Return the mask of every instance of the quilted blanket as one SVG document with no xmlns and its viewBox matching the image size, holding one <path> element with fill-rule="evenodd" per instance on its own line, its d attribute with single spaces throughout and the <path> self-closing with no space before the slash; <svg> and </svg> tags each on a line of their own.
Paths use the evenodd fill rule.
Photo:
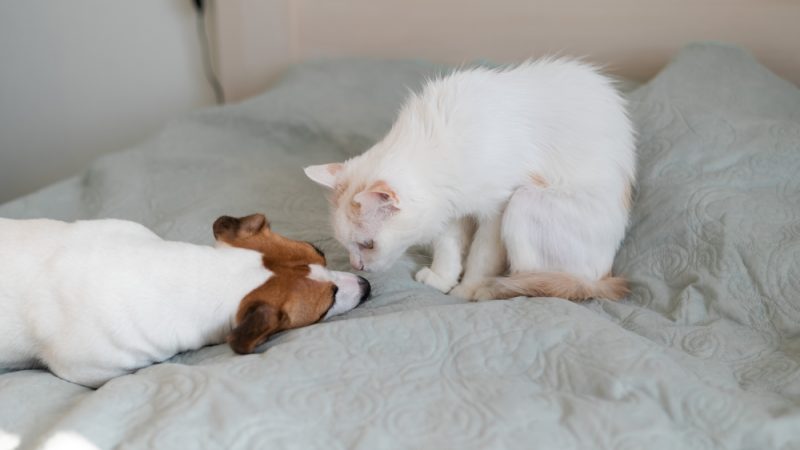
<svg viewBox="0 0 800 450">
<path fill-rule="evenodd" d="M 255 354 L 240 357 L 223 344 L 184 354 L 116 379 L 95 390 L 68 383 L 44 371 L 0 371 L 0 448 L 335 449 L 800 449 L 800 90 L 769 72 L 742 49 L 719 44 L 694 44 L 685 49 L 656 77 L 628 95 L 639 136 L 639 179 L 629 232 L 614 267 L 633 282 L 630 298 L 616 303 L 604 300 L 576 304 L 550 297 L 467 303 L 413 282 L 412 273 L 430 259 L 425 249 L 415 249 L 388 272 L 369 275 L 375 298 L 340 318 L 275 336 Z M 387 131 L 407 90 L 449 68 L 415 61 L 338 60 L 307 63 L 292 68 L 274 88 L 245 103 L 199 111 L 168 125 L 160 134 L 134 148 L 99 159 L 81 175 L 0 207 L 0 217 L 47 217 L 63 219 L 114 217 L 140 221 L 167 239 L 212 243 L 210 224 L 217 215 L 266 212 L 277 232 L 318 243 L 335 269 L 348 269 L 346 254 L 331 238 L 326 201 L 318 188 L 301 174 L 304 165 L 340 160 L 364 151 Z"/>
</svg>

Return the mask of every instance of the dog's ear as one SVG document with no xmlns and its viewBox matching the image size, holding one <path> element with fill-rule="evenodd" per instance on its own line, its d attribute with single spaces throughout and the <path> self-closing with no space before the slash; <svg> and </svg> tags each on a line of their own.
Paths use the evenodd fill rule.
<svg viewBox="0 0 800 450">
<path fill-rule="evenodd" d="M 259 233 L 265 228 L 269 230 L 270 228 L 270 224 L 266 217 L 262 214 L 258 213 L 244 217 L 240 219 L 240 231 L 249 236 Z"/>
<path fill-rule="evenodd" d="M 304 169 L 305 174 L 313 181 L 329 189 L 334 189 L 336 182 L 336 178 L 343 167 L 343 163 L 331 163 L 328 164 L 309 166 Z"/>
<path fill-rule="evenodd" d="M 228 343 L 235 352 L 241 354 L 248 354 L 253 352 L 255 348 L 264 343 L 273 334 L 282 329 L 286 321 L 286 316 L 282 311 L 271 306 L 265 303 L 259 303 L 250 307 L 246 312 L 240 321 L 227 338 Z"/>
</svg>

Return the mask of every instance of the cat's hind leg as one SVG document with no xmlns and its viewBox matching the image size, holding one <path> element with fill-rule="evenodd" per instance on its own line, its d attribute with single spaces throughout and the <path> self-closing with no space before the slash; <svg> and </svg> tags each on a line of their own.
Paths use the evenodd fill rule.
<svg viewBox="0 0 800 450">
<path fill-rule="evenodd" d="M 627 285 L 624 279 L 609 276 L 617 248 L 624 235 L 627 213 L 623 208 L 621 195 L 619 205 L 599 195 L 595 191 L 569 192 L 533 184 L 516 189 L 503 214 L 502 238 L 507 250 L 510 270 L 510 276 L 487 279 L 475 292 L 474 297 L 479 300 L 508 298 L 523 295 L 527 296 L 558 297 L 574 300 L 582 300 L 599 297 L 617 299 L 627 295 Z"/>
<path fill-rule="evenodd" d="M 420 269 L 415 276 L 416 281 L 429 285 L 445 293 L 449 292 L 458 282 L 462 272 L 462 263 L 474 231 L 474 223 L 470 218 L 455 219 L 449 224 L 444 233 L 433 242 L 433 258 L 431 266 Z"/>
<path fill-rule="evenodd" d="M 476 300 L 475 294 L 477 289 L 489 278 L 498 276 L 505 272 L 507 266 L 506 261 L 506 251 L 501 239 L 502 212 L 493 216 L 480 221 L 470 247 L 465 266 L 464 275 L 460 283 L 450 293 L 455 296 L 471 300 Z"/>
</svg>

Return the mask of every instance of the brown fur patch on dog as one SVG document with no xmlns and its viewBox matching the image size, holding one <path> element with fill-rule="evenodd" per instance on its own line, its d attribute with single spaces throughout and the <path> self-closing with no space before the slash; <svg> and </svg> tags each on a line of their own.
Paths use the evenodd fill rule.
<svg viewBox="0 0 800 450">
<path fill-rule="evenodd" d="M 263 215 L 256 214 L 242 218 L 220 217 L 214 224 L 214 234 L 217 239 L 234 247 L 250 249 L 261 253 L 263 264 L 273 274 L 266 282 L 249 293 L 241 302 L 236 317 L 236 326 L 228 337 L 232 349 L 239 353 L 249 353 L 264 342 L 273 334 L 287 329 L 300 327 L 317 322 L 324 316 L 334 301 L 335 290 L 332 282 L 315 280 L 308 277 L 311 264 L 326 266 L 325 256 L 310 243 L 287 238 L 271 231 L 269 223 Z"/>
<path fill-rule="evenodd" d="M 228 341 L 236 353 L 250 353 L 269 338 L 273 334 L 283 330 L 305 326 L 316 322 L 322 318 L 331 306 L 334 300 L 333 283 L 318 281 L 308 278 L 309 270 L 308 265 L 288 266 L 267 266 L 274 274 L 266 283 L 249 293 L 241 303 L 236 316 L 237 327 L 231 332 Z M 253 318 L 253 313 L 262 316 Z"/>
</svg>

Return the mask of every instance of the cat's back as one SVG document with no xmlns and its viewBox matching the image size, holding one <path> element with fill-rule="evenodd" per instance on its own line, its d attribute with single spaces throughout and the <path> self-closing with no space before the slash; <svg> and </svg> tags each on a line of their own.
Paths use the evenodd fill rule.
<svg viewBox="0 0 800 450">
<path fill-rule="evenodd" d="M 430 80 L 416 99 L 418 103 L 423 103 L 440 113 L 455 113 L 460 108 L 468 107 L 472 103 L 483 108 L 491 108 L 495 105 L 518 104 L 565 102 L 582 99 L 587 100 L 608 100 L 616 104 L 620 102 L 620 97 L 613 85 L 613 81 L 593 66 L 575 59 L 565 58 L 543 58 L 528 61 L 512 66 L 500 68 L 477 67 L 457 70 L 442 77 Z"/>
<path fill-rule="evenodd" d="M 603 136 L 614 136 L 614 141 L 630 152 L 632 147 L 632 128 L 626 113 L 625 101 L 614 87 L 613 81 L 591 65 L 569 58 L 543 58 L 504 68 L 477 67 L 459 70 L 428 82 L 420 93 L 413 95 L 406 104 L 399 121 L 404 129 L 427 130 L 422 134 L 461 149 L 470 149 L 476 144 L 511 149 L 517 146 L 522 153 L 517 156 L 527 158 L 533 148 L 573 148 L 582 147 L 578 141 L 591 141 Z"/>
<path fill-rule="evenodd" d="M 630 135 L 630 125 L 626 112 L 625 101 L 615 88 L 613 81 L 591 65 L 570 58 L 543 58 L 504 68 L 478 67 L 458 70 L 427 82 L 422 91 L 409 97 L 397 121 L 405 125 L 400 128 L 426 131 L 420 134 L 434 137 L 447 142 L 457 142 L 460 136 L 471 141 L 489 139 L 493 137 L 549 142 L 572 135 L 588 136 L 609 131 Z"/>
<path fill-rule="evenodd" d="M 634 179 L 635 151 L 633 128 L 626 111 L 625 101 L 615 88 L 612 80 L 590 65 L 571 58 L 543 58 L 503 68 L 476 67 L 458 70 L 427 82 L 422 90 L 408 98 L 389 134 L 360 160 L 364 168 L 381 167 L 390 172 L 407 165 L 417 173 L 424 172 L 453 184 L 478 183 L 485 191 L 494 190 L 503 195 L 511 188 L 529 180 L 531 173 L 547 174 L 552 184 L 591 186 L 608 182 L 608 178 L 619 180 Z"/>
</svg>

